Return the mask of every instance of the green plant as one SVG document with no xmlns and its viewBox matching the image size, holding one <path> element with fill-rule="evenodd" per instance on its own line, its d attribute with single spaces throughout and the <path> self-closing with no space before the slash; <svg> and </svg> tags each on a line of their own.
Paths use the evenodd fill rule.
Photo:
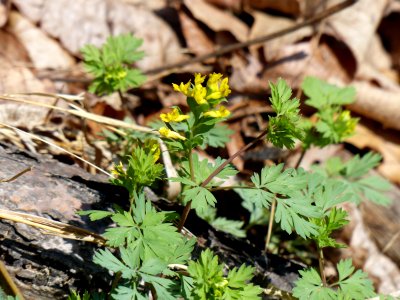
<svg viewBox="0 0 400 300">
<path fill-rule="evenodd" d="M 114 167 L 112 183 L 126 187 L 132 200 L 127 210 L 115 206 L 112 211 L 86 211 L 81 213 L 95 220 L 108 217 L 117 225 L 107 229 L 104 235 L 111 250 L 107 249 L 97 251 L 94 258 L 95 262 L 116 274 L 111 294 L 114 299 L 143 299 L 150 293 L 160 299 L 174 299 L 181 297 L 188 299 L 259 299 L 261 288 L 247 283 L 251 278 L 252 268 L 244 266 L 230 271 L 225 275 L 217 257 L 207 250 L 202 253 L 198 261 L 189 261 L 195 240 L 184 238 L 180 232 L 191 208 L 218 229 L 240 236 L 244 236 L 243 223 L 217 217 L 215 207 L 217 200 L 213 194 L 214 190 L 220 189 L 223 181 L 237 172 L 229 163 L 259 140 L 266 138 L 277 147 L 293 148 L 297 140 L 303 143 L 303 152 L 312 145 L 324 146 L 330 143 L 340 142 L 353 131 L 356 122 L 341 106 L 351 100 L 343 100 L 340 96 L 351 97 L 351 89 L 342 90 L 314 79 L 306 79 L 305 93 L 312 98 L 306 102 L 317 108 L 314 123 L 303 119 L 299 113 L 299 100 L 290 98 L 292 93 L 285 81 L 280 79 L 276 84 L 271 83 L 271 102 L 276 114 L 269 118 L 269 126 L 254 140 L 226 160 L 218 158 L 212 163 L 195 153 L 196 147 L 205 147 L 211 140 L 211 133 L 231 114 L 222 104 L 230 93 L 228 79 L 214 73 L 207 77 L 195 73 L 194 82 L 174 84 L 174 89 L 186 95 L 189 110 L 186 114 L 178 107 L 173 107 L 171 111 L 160 115 L 163 124 L 159 126 L 158 133 L 179 160 L 179 176 L 169 180 L 183 183 L 183 190 L 180 198 L 185 207 L 177 230 L 172 221 L 178 219 L 174 212 L 156 211 L 145 198 L 143 188 L 150 185 L 162 176 L 162 166 L 157 163 L 159 151 L 155 140 L 135 143 L 136 147 L 128 158 L 126 166 L 119 164 Z M 361 271 L 354 272 L 350 259 L 338 264 L 339 280 L 332 284 L 325 278 L 323 248 L 328 247 L 344 247 L 332 238 L 332 232 L 347 224 L 347 213 L 337 206 L 348 201 L 357 203 L 366 198 L 381 204 L 388 204 L 388 198 L 380 194 L 391 186 L 384 180 L 367 173 L 380 162 L 378 154 L 367 154 L 361 158 L 357 156 L 347 162 L 329 161 L 325 167 L 320 167 L 308 172 L 300 168 L 286 168 L 281 164 L 266 167 L 251 177 L 251 183 L 222 188 L 235 190 L 243 199 L 244 205 L 255 214 L 251 217 L 254 223 L 263 221 L 262 212 L 270 208 L 270 229 L 274 220 L 288 235 L 294 232 L 305 239 L 314 241 L 318 248 L 320 275 L 314 269 L 302 271 L 293 294 L 301 299 L 331 297 L 342 299 L 360 299 L 373 294 L 371 283 Z M 172 267 L 179 265 L 181 269 L 177 271 Z M 328 110 L 330 115 L 326 115 L 323 110 Z M 328 97 L 326 102 L 320 97 Z"/>
<path fill-rule="evenodd" d="M 306 77 L 302 85 L 304 93 L 310 98 L 306 100 L 306 104 L 318 110 L 313 117 L 315 121 L 305 120 L 303 124 L 305 135 L 303 142 L 303 148 L 307 149 L 312 145 L 323 147 L 330 144 L 340 143 L 346 138 L 352 135 L 358 119 L 350 116 L 350 111 L 343 109 L 343 105 L 352 104 L 355 100 L 355 89 L 351 87 L 340 88 L 314 77 Z"/>
<path fill-rule="evenodd" d="M 106 94 L 110 94 L 114 92 L 123 92 L 131 88 L 139 86 L 145 81 L 145 77 L 140 70 L 131 67 L 134 62 L 140 59 L 144 56 L 144 52 L 136 50 L 142 45 L 143 40 L 136 38 L 130 34 L 125 34 L 118 36 L 110 36 L 105 43 L 100 49 L 93 45 L 85 45 L 81 50 L 84 61 L 84 66 L 87 72 L 93 74 L 95 78 L 89 88 L 89 91 L 100 95 Z"/>
<path fill-rule="evenodd" d="M 250 283 L 249 282 L 253 276 L 254 268 L 243 265 L 238 269 L 234 268 L 230 270 L 227 276 L 223 276 L 223 271 L 224 265 L 218 263 L 218 257 L 213 255 L 212 251 L 208 250 L 203 251 L 198 261 L 190 261 L 188 269 L 189 274 L 193 280 L 191 294 L 190 298 L 203 300 L 214 299 L 259 299 L 259 295 L 261 292 L 261 288 Z"/>
</svg>

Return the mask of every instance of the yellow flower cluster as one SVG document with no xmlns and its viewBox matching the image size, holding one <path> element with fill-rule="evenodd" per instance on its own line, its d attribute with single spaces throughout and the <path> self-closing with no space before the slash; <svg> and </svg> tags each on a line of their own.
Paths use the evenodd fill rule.
<svg viewBox="0 0 400 300">
<path fill-rule="evenodd" d="M 222 118 L 226 117 L 230 115 L 230 111 L 223 106 L 220 106 L 218 110 L 214 110 L 208 111 L 204 113 L 204 116 L 207 116 L 215 118 Z"/>
<path fill-rule="evenodd" d="M 179 108 L 174 108 L 172 111 L 172 112 L 166 114 L 164 113 L 160 114 L 160 116 L 161 120 L 167 123 L 172 122 L 180 122 L 189 118 L 189 116 L 187 115 L 181 115 L 179 110 L 177 109 Z"/>
<path fill-rule="evenodd" d="M 222 100 L 229 95 L 231 91 L 229 88 L 228 79 L 227 77 L 221 80 L 222 74 L 218 73 L 214 73 L 210 74 L 207 82 L 206 86 L 202 86 L 206 76 L 202 76 L 198 73 L 195 74 L 194 84 L 192 86 L 190 81 L 185 84 L 182 83 L 178 86 L 177 84 L 173 84 L 174 90 L 182 93 L 188 97 L 192 97 L 199 105 L 209 104 L 210 100 Z M 220 101 L 218 101 L 211 106 L 218 105 Z"/>
<path fill-rule="evenodd" d="M 186 140 L 186 138 L 178 133 L 169 129 L 165 127 L 161 127 L 159 130 L 159 133 L 163 136 L 167 138 L 173 139 L 177 139 Z"/>
</svg>

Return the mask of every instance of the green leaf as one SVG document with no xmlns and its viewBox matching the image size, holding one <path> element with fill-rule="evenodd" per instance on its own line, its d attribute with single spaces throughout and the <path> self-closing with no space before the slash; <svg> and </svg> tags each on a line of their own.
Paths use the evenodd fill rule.
<svg viewBox="0 0 400 300">
<path fill-rule="evenodd" d="M 368 278 L 367 274 L 358 269 L 352 276 L 354 270 L 351 259 L 341 260 L 337 265 L 339 276 L 339 280 L 338 284 L 340 288 L 343 295 L 348 298 L 355 299 L 365 299 L 370 298 L 375 296 L 375 295 L 372 283 Z"/>
<path fill-rule="evenodd" d="M 131 197 L 133 196 L 134 192 L 139 192 L 144 186 L 150 186 L 158 179 L 160 179 L 163 171 L 163 164 L 155 163 L 156 157 L 155 153 L 149 149 L 145 149 L 141 147 L 137 147 L 132 151 L 132 155 L 128 156 L 128 164 L 126 168 L 121 165 L 115 165 L 113 172 L 116 178 L 111 178 L 111 183 L 124 187 L 128 190 Z"/>
<path fill-rule="evenodd" d="M 246 232 L 242 229 L 244 222 L 242 221 L 230 220 L 223 217 L 218 217 L 210 223 L 214 228 L 220 231 L 226 232 L 231 234 L 237 237 L 243 238 L 246 237 Z"/>
<path fill-rule="evenodd" d="M 253 277 L 253 273 L 255 272 L 255 268 L 250 266 L 242 265 L 238 270 L 236 267 L 232 269 L 229 273 L 227 278 L 229 282 L 227 286 L 234 288 L 242 288 L 246 286 L 248 281 L 250 281 Z"/>
<path fill-rule="evenodd" d="M 294 148 L 295 139 L 302 139 L 303 133 L 300 124 L 301 119 L 299 113 L 299 100 L 295 98 L 294 99 L 290 99 L 292 91 L 285 81 L 280 78 L 276 84 L 270 83 L 271 93 L 270 99 L 272 106 L 276 113 L 276 117 L 270 117 L 269 122 L 267 139 L 272 142 L 274 146 L 282 148 L 286 147 L 290 149 Z"/>
<path fill-rule="evenodd" d="M 309 270 L 299 271 L 301 277 L 295 282 L 295 286 L 293 289 L 293 296 L 301 300 L 334 300 L 338 299 L 337 293 L 333 290 L 329 288 L 323 286 L 322 281 L 318 272 L 314 269 L 307 269 Z"/>
<path fill-rule="evenodd" d="M 391 199 L 385 194 L 392 186 L 388 181 L 381 177 L 375 175 L 369 176 L 368 174 L 370 170 L 378 165 L 381 159 L 381 155 L 370 152 L 361 158 L 357 155 L 350 160 L 344 163 L 338 159 L 330 161 L 325 167 L 325 170 L 320 168 L 313 168 L 320 174 L 332 178 L 342 183 L 346 188 L 345 194 L 350 197 L 348 201 L 359 203 L 364 199 L 367 199 L 381 205 L 387 205 L 391 203 Z"/>
<path fill-rule="evenodd" d="M 348 215 L 347 212 L 340 208 L 333 207 L 329 211 L 329 215 L 325 215 L 321 218 L 312 220 L 318 227 L 318 234 L 312 237 L 316 242 L 320 248 L 328 247 L 343 248 L 347 246 L 340 243 L 337 243 L 335 239 L 331 238 L 331 235 L 333 231 L 341 228 L 350 222 L 347 219 Z"/>
<path fill-rule="evenodd" d="M 312 235 L 318 234 L 318 227 L 307 219 L 312 217 L 315 218 L 322 216 L 320 210 L 315 207 L 311 205 L 310 201 L 299 195 L 299 197 L 284 199 L 277 198 L 277 205 L 275 217 L 275 221 L 281 224 L 281 228 L 290 234 L 293 230 L 298 234 L 305 239 L 309 238 Z"/>
<path fill-rule="evenodd" d="M 137 290 L 136 284 L 132 285 L 134 286 L 128 286 L 120 285 L 114 290 L 112 294 L 112 298 L 116 300 L 146 300 L 149 298 L 144 296 Z"/>
<path fill-rule="evenodd" d="M 99 220 L 107 217 L 113 215 L 113 213 L 111 212 L 99 210 L 87 210 L 85 211 L 78 211 L 76 212 L 77 214 L 82 216 L 85 215 L 89 215 L 90 220 L 93 221 Z"/>
<path fill-rule="evenodd" d="M 135 270 L 127 266 L 123 263 L 116 257 L 107 249 L 99 249 L 95 254 L 93 260 L 93 262 L 115 273 L 120 272 L 122 277 L 128 279 L 136 277 L 137 275 Z"/>
<path fill-rule="evenodd" d="M 92 45 L 86 45 L 81 50 L 84 60 L 84 66 L 87 71 L 95 76 L 95 78 L 89 88 L 89 91 L 98 94 L 110 94 L 117 91 L 125 91 L 130 88 L 137 87 L 145 81 L 145 76 L 137 69 L 132 69 L 131 64 L 135 61 L 142 58 L 145 54 L 141 51 L 137 51 L 137 48 L 141 46 L 142 40 L 134 37 L 130 34 L 116 36 L 110 36 L 106 41 L 104 45 L 99 49 Z"/>
<path fill-rule="evenodd" d="M 234 131 L 228 128 L 228 126 L 221 124 L 216 124 L 216 126 L 210 129 L 210 130 L 203 134 L 203 143 L 201 146 L 202 149 L 204 149 L 208 146 L 215 148 L 221 147 L 225 147 L 225 144 L 230 141 L 230 137 L 234 132 Z"/>
<path fill-rule="evenodd" d="M 332 180 L 328 180 L 325 184 L 321 185 L 317 188 L 314 191 L 315 202 L 318 207 L 320 207 L 323 212 L 325 212 L 329 209 L 339 204 L 350 200 L 350 195 L 346 193 L 347 186 L 341 182 L 336 181 Z"/>
<path fill-rule="evenodd" d="M 318 300 L 333 299 L 331 300 L 342 299 L 347 299 L 364 300 L 375 296 L 373 289 L 372 282 L 368 279 L 367 274 L 359 270 L 352 275 L 354 268 L 350 259 L 348 260 L 341 260 L 337 265 L 339 276 L 339 282 L 330 285 L 333 287 L 338 286 L 338 289 L 335 290 L 331 288 L 323 286 L 320 276 L 315 269 L 311 269 L 300 271 L 301 277 L 295 282 L 295 286 L 293 289 L 293 295 L 301 300 L 306 299 Z"/>
<path fill-rule="evenodd" d="M 192 200 L 192 208 L 193 208 L 201 214 L 202 211 L 207 209 L 208 206 L 214 207 L 217 201 L 211 192 L 209 191 L 205 188 L 198 186 L 187 190 L 183 192 L 184 198 L 184 202 L 185 204 Z"/>
<path fill-rule="evenodd" d="M 376 167 L 380 162 L 382 158 L 381 155 L 380 155 L 376 153 L 370 152 L 366 154 L 362 157 L 361 159 L 359 155 L 354 156 L 351 160 L 350 160 L 344 164 L 345 171 L 344 175 L 348 178 L 357 178 L 367 174 L 370 170 Z"/>
<path fill-rule="evenodd" d="M 192 296 L 199 299 L 213 299 L 213 291 L 212 289 L 215 284 L 220 283 L 223 279 L 223 265 L 218 263 L 218 257 L 213 255 L 213 253 L 208 249 L 201 252 L 200 258 L 196 261 L 190 261 L 188 267 L 188 271 L 190 275 L 193 279 L 193 285 Z"/>
<path fill-rule="evenodd" d="M 344 105 L 353 103 L 355 100 L 355 91 L 354 87 L 339 88 L 315 77 L 306 77 L 303 82 L 302 87 L 303 91 L 309 98 L 305 103 L 320 110 L 333 105 Z"/>
<path fill-rule="evenodd" d="M 208 176 L 216 170 L 226 160 L 219 157 L 216 158 L 214 163 L 210 163 L 208 159 L 200 159 L 197 153 L 192 153 L 193 167 L 193 171 L 196 179 L 195 181 L 198 186 L 209 177 Z M 232 165 L 228 165 L 223 168 L 207 186 L 208 188 L 218 186 L 223 183 L 223 180 L 225 180 L 232 176 L 237 175 L 238 171 L 234 169 Z M 188 185 L 193 185 L 189 182 L 192 182 L 190 178 L 190 169 L 188 161 L 183 161 L 182 166 L 183 178 L 186 178 Z M 184 183 L 183 179 L 173 179 L 175 180 Z"/>
</svg>

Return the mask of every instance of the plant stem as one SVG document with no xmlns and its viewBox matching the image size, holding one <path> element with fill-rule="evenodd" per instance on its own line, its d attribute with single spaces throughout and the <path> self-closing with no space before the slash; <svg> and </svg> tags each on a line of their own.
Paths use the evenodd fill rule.
<svg viewBox="0 0 400 300">
<path fill-rule="evenodd" d="M 121 101 L 123 105 L 125 105 L 127 101 L 123 94 L 124 93 L 120 90 L 117 91 Z"/>
<path fill-rule="evenodd" d="M 273 225 L 275 216 L 276 202 L 276 198 L 274 198 L 271 205 L 271 210 L 269 222 L 267 235 L 266 238 L 265 247 L 264 252 L 267 252 L 270 242 L 272 234 Z"/>
<path fill-rule="evenodd" d="M 259 140 L 263 138 L 263 137 L 267 135 L 267 129 L 264 129 L 263 132 L 252 141 L 243 147 L 225 161 L 209 175 L 206 179 L 206 180 L 201 183 L 200 187 L 204 187 L 217 175 L 223 170 L 225 166 L 232 162 L 235 158 L 244 152 L 252 146 Z M 186 205 L 182 213 L 180 221 L 178 227 L 178 231 L 179 233 L 182 229 L 184 225 L 190 210 L 191 206 L 191 201 L 189 201 Z M 189 159 L 189 166 L 190 164 L 190 157 Z"/>
<path fill-rule="evenodd" d="M 182 229 L 189 213 L 190 212 L 192 200 L 190 200 L 186 205 L 182 213 L 180 221 L 178 227 L 178 232 L 181 232 Z M 189 151 L 188 154 L 189 161 L 189 165 L 190 173 L 192 181 L 195 181 L 194 169 L 193 164 L 193 157 L 191 151 Z"/>
<path fill-rule="evenodd" d="M 295 166 L 295 169 L 297 169 L 300 165 L 305 155 L 306 151 L 307 150 L 303 148 L 300 156 L 298 161 L 297 162 Z"/>
<path fill-rule="evenodd" d="M 326 277 L 324 271 L 324 259 L 323 248 L 320 248 L 318 245 L 319 262 L 319 268 L 322 281 L 324 287 L 328 286 L 327 285 Z"/>
<path fill-rule="evenodd" d="M 193 163 L 193 157 L 191 152 L 190 150 L 188 154 L 189 162 L 189 167 L 191 179 L 194 183 L 195 180 L 194 168 Z"/>
<path fill-rule="evenodd" d="M 107 298 L 107 299 L 111 299 L 111 295 L 112 291 L 116 288 L 121 278 L 122 274 L 120 271 L 116 273 L 112 282 L 111 290 Z"/>
</svg>

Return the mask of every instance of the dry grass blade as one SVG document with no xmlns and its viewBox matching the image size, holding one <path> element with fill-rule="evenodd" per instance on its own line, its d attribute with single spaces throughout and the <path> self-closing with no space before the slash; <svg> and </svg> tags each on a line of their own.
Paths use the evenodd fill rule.
<svg viewBox="0 0 400 300">
<path fill-rule="evenodd" d="M 80 102 L 84 100 L 85 99 L 84 94 L 85 93 L 81 93 L 77 95 L 64 94 L 60 94 L 56 93 L 57 94 L 49 93 L 36 92 L 32 92 L 30 93 L 26 93 L 8 94 L 4 96 L 14 97 L 22 95 L 33 96 L 40 96 L 58 99 L 62 99 L 66 101 L 76 101 Z"/>
<path fill-rule="evenodd" d="M 0 179 L 0 183 L 10 182 L 16 179 L 27 172 L 31 171 L 32 169 L 32 167 L 28 167 L 10 178 L 4 179 Z"/>
<path fill-rule="evenodd" d="M 19 300 L 24 300 L 24 298 L 22 294 L 14 282 L 12 278 L 8 272 L 3 262 L 1 260 L 0 263 L 0 279 L 1 287 L 3 291 L 9 294 L 13 294 L 13 296 L 18 297 Z"/>
<path fill-rule="evenodd" d="M 45 231 L 46 233 L 58 236 L 64 238 L 78 240 L 88 242 L 95 243 L 99 245 L 105 245 L 106 240 L 101 236 L 97 234 L 82 228 L 60 222 L 51 220 L 46 218 L 19 212 L 9 211 L 11 210 L 0 209 L 0 219 L 3 219 L 26 224 L 40 229 Z"/>
<path fill-rule="evenodd" d="M 67 113 L 109 126 L 125 128 L 154 134 L 159 136 L 159 132 L 147 127 L 142 126 L 125 122 L 111 118 L 97 115 L 86 111 L 74 105 L 70 105 L 75 109 L 67 109 L 47 104 L 37 102 L 29 100 L 16 98 L 9 95 L 1 95 L 0 99 L 22 103 L 49 108 Z M 176 177 L 177 173 L 172 162 L 167 148 L 164 142 L 160 138 L 159 141 L 163 160 L 167 173 L 167 177 Z M 168 196 L 168 199 L 175 199 L 181 190 L 181 184 L 177 182 L 171 182 L 167 192 Z M 112 175 L 77 156 L 69 152 L 38 137 L 36 138 L 42 141 L 66 152 L 77 158 L 86 162 L 97 169 L 111 177 Z M 56 97 L 59 94 L 46 94 L 44 95 Z M 21 131 L 27 134 L 31 134 L 23 131 Z M 37 93 L 29 93 L 33 95 Z M 11 128 L 5 124 L 4 126 Z M 64 99 L 66 98 L 64 94 Z M 72 96 L 68 98 L 73 98 Z"/>
<path fill-rule="evenodd" d="M 131 129 L 143 132 L 151 133 L 157 135 L 159 135 L 158 131 L 153 130 L 150 128 L 134 124 L 129 123 L 104 116 L 100 116 L 83 110 L 71 109 L 67 109 L 47 104 L 24 99 L 15 98 L 8 95 L 1 95 L 0 99 L 10 101 L 48 108 L 67 113 L 96 122 L 107 125 Z"/>
<path fill-rule="evenodd" d="M 42 141 L 42 142 L 47 144 L 67 153 L 72 156 L 84 162 L 110 177 L 113 175 L 109 173 L 101 168 L 90 162 L 80 157 L 65 149 L 38 136 L 19 129 L 13 126 L 0 122 L 0 126 L 6 127 L 14 130 L 20 133 L 25 134 L 35 139 Z"/>
</svg>

